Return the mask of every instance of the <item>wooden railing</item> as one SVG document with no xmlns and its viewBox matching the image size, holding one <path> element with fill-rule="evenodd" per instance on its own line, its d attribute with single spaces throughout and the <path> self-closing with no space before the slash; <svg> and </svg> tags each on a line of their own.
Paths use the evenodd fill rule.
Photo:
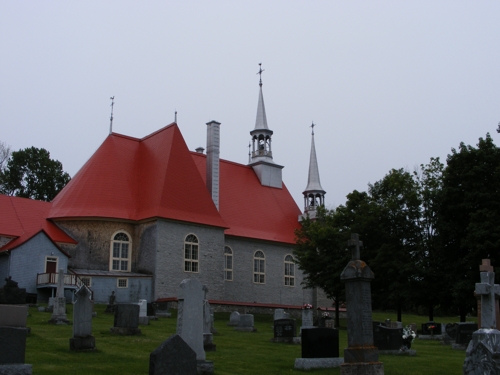
<svg viewBox="0 0 500 375">
<path fill-rule="evenodd" d="M 37 276 L 37 285 L 58 284 L 59 274 L 57 273 L 38 273 Z M 64 286 L 75 286 L 78 288 L 83 284 L 79 277 L 74 274 L 64 274 Z"/>
</svg>

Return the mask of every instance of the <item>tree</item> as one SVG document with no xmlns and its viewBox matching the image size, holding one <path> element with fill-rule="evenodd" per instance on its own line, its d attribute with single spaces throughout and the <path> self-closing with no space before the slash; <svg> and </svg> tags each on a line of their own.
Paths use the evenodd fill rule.
<svg viewBox="0 0 500 375">
<path fill-rule="evenodd" d="M 8 159 L 10 158 L 11 152 L 10 146 L 9 146 L 0 140 L 0 173 L 3 171 L 6 166 Z"/>
<path fill-rule="evenodd" d="M 70 180 L 69 174 L 63 171 L 62 165 L 59 161 L 50 159 L 50 154 L 47 150 L 31 147 L 19 151 L 13 152 L 4 170 L 0 172 L 0 193 L 8 195 L 16 196 L 46 201 L 51 201 L 57 194 Z"/>
<path fill-rule="evenodd" d="M 481 263 L 481 259 L 490 258 L 493 264 L 498 266 L 500 262 L 498 251 L 500 247 L 500 175 L 500 150 L 493 142 L 492 137 L 488 133 L 485 139 L 480 138 L 476 148 L 461 143 L 458 151 L 454 149 L 447 159 L 447 166 L 443 175 L 443 185 L 438 225 L 442 243 L 444 274 L 441 276 L 447 278 L 450 288 L 448 303 L 458 307 L 461 321 L 465 321 L 466 314 L 476 304 L 472 293 L 475 289 L 474 285 L 478 280 L 478 268 Z"/>
</svg>

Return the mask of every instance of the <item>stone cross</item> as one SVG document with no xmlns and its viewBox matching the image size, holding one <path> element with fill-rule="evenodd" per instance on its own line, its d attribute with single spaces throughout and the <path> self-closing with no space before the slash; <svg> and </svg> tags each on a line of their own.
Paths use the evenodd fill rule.
<svg viewBox="0 0 500 375">
<path fill-rule="evenodd" d="M 476 283 L 475 288 L 476 295 L 481 296 L 481 328 L 496 328 L 495 299 L 495 297 L 500 296 L 500 285 L 494 283 L 495 275 L 489 259 L 483 259 L 480 268 L 481 283 Z"/>
<path fill-rule="evenodd" d="M 350 247 L 354 247 L 352 251 L 352 260 L 360 260 L 360 247 L 363 246 L 363 242 L 359 240 L 359 236 L 357 233 L 353 233 L 352 235 L 351 233 L 351 240 L 348 241 L 348 246 Z"/>
<path fill-rule="evenodd" d="M 74 303 L 73 316 L 73 337 L 84 337 L 88 336 L 92 334 L 92 302 L 90 299 L 91 293 L 85 285 L 82 285 L 76 293 L 77 299 Z"/>
</svg>

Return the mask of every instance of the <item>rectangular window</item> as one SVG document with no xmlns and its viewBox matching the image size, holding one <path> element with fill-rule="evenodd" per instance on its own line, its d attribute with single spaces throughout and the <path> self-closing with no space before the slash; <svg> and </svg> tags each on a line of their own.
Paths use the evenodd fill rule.
<svg viewBox="0 0 500 375">
<path fill-rule="evenodd" d="M 118 278 L 117 281 L 117 287 L 120 288 L 128 288 L 128 278 Z"/>
<path fill-rule="evenodd" d="M 90 288 L 92 284 L 91 281 L 91 277 L 80 277 L 81 282 L 86 286 Z"/>
</svg>

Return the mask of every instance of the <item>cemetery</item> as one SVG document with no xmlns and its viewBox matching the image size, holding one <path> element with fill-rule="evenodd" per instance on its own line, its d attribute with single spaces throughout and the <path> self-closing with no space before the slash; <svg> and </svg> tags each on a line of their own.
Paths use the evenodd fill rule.
<svg viewBox="0 0 500 375">
<path fill-rule="evenodd" d="M 95 305 L 96 316 L 92 318 L 92 335 L 95 339 L 95 350 L 71 351 L 68 341 L 74 336 L 72 327 L 74 305 L 68 303 L 66 312 L 70 325 L 57 325 L 49 324 L 51 313 L 38 310 L 36 306 L 30 307 L 26 325 L 32 329 L 26 340 L 25 363 L 33 366 L 33 374 L 48 375 L 71 373 L 76 375 L 81 374 L 149 374 L 150 355 L 168 339 L 177 333 L 177 310 L 169 309 L 171 317 L 161 317 L 157 320 L 150 320 L 149 325 L 141 326 L 141 335 L 117 335 L 110 332 L 110 327 L 114 326 L 114 315 L 104 313 L 107 305 Z M 233 326 L 227 324 L 230 320 L 230 313 L 216 313 L 214 322 L 217 333 L 213 335 L 213 342 L 217 346 L 216 351 L 207 351 L 205 355 L 207 361 L 213 362 L 215 375 L 244 374 L 288 374 L 292 373 L 333 374 L 340 374 L 339 368 L 306 371 L 293 368 L 295 359 L 302 357 L 301 345 L 271 342 L 270 338 L 274 336 L 273 315 L 254 314 L 255 332 L 236 331 Z M 417 356 L 399 356 L 379 354 L 379 359 L 384 365 L 385 374 L 441 374 L 461 374 L 466 354 L 464 350 L 453 350 L 450 345 L 444 345 L 438 340 L 421 340 L 416 338 L 411 347 L 417 351 Z M 347 320 L 341 318 L 339 332 L 339 355 L 343 358 L 343 351 L 347 346 Z M 427 317 L 404 314 L 403 319 L 403 327 L 413 322 L 419 327 L 427 322 Z M 383 322 L 387 320 L 396 321 L 396 312 L 380 312 L 374 311 L 372 320 Z M 458 316 L 452 317 L 435 317 L 441 322 L 458 322 Z M 300 335 L 301 320 L 297 318 L 296 327 Z M 472 318 L 470 322 L 476 322 L 476 318 Z"/>
</svg>

